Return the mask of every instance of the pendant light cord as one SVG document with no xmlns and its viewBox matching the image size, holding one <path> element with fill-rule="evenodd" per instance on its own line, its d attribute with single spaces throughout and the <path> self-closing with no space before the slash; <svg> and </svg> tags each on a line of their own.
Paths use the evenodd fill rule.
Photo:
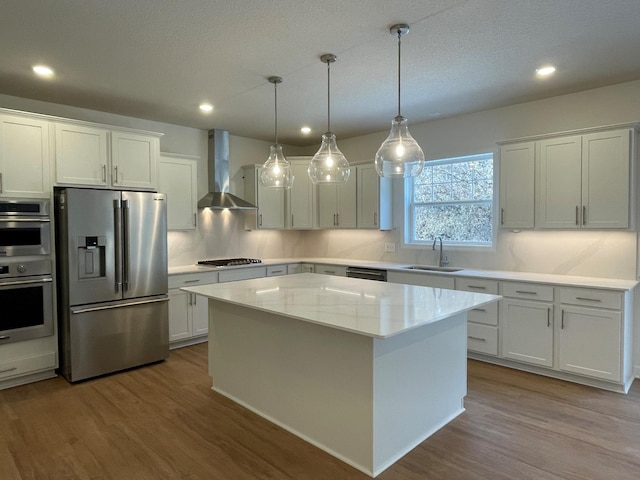
<svg viewBox="0 0 640 480">
<path fill-rule="evenodd" d="M 401 38 L 402 34 L 399 28 L 397 33 L 398 39 L 398 116 L 401 116 Z"/>
<path fill-rule="evenodd" d="M 328 79 L 327 86 L 328 84 L 327 91 L 328 89 L 327 102 L 327 132 L 331 132 L 330 125 L 330 67 L 331 61 L 327 61 L 327 75 Z"/>
<path fill-rule="evenodd" d="M 277 84 L 278 83 L 274 82 L 274 97 L 275 109 L 274 107 L 275 115 L 275 143 L 277 146 L 278 142 L 278 122 L 277 101 Z"/>
</svg>

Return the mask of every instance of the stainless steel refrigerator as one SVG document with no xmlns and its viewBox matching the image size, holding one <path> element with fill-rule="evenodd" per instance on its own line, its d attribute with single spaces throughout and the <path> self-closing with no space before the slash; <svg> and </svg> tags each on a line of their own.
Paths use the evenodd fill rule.
<svg viewBox="0 0 640 480">
<path fill-rule="evenodd" d="M 160 193 L 69 188 L 55 188 L 56 259 L 58 291 L 57 296 L 60 348 L 60 372 L 71 382 L 85 379 L 161 360 L 168 356 L 168 306 L 166 196 Z"/>
</svg>

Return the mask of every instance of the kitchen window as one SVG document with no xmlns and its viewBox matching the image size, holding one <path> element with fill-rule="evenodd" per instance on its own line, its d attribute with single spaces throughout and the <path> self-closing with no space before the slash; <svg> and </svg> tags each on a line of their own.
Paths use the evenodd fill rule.
<svg viewBox="0 0 640 480">
<path fill-rule="evenodd" d="M 444 159 L 425 162 L 424 168 L 420 175 L 406 180 L 405 189 L 405 243 L 411 245 L 430 245 L 440 235 L 449 245 L 474 246 L 492 246 L 494 233 L 493 222 L 494 174 L 492 153 Z"/>
</svg>

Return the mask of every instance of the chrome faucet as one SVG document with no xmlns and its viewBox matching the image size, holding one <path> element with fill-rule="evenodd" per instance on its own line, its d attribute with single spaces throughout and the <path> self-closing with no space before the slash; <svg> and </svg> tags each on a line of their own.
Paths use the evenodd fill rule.
<svg viewBox="0 0 640 480">
<path fill-rule="evenodd" d="M 439 253 L 439 267 L 443 267 L 447 265 L 449 263 L 448 258 L 448 257 L 444 255 L 443 246 L 442 236 L 436 236 L 438 237 L 434 237 L 434 239 L 432 247 L 433 250 L 436 250 L 436 242 L 439 241 L 440 252 Z"/>
</svg>

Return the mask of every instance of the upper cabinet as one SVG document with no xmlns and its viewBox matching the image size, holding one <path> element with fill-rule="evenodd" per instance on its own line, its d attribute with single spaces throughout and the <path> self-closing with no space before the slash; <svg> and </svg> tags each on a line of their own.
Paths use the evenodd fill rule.
<svg viewBox="0 0 640 480">
<path fill-rule="evenodd" d="M 388 178 L 380 178 L 375 169 L 374 164 L 352 166 L 352 175 L 355 169 L 357 184 L 357 228 L 362 229 L 369 229 L 390 230 L 392 227 L 392 215 L 391 180 Z"/>
<path fill-rule="evenodd" d="M 534 178 L 535 156 L 535 141 L 502 146 L 500 152 L 500 215 L 499 219 L 500 227 L 516 229 L 534 227 Z"/>
<path fill-rule="evenodd" d="M 631 130 L 624 129 L 607 132 L 602 132 L 558 138 L 541 141 L 537 159 L 538 167 L 538 184 L 536 205 L 538 214 L 536 225 L 541 228 L 556 228 L 573 229 L 580 228 L 603 229 L 623 229 L 629 227 L 630 186 L 631 176 L 630 148 Z"/>
<path fill-rule="evenodd" d="M 28 116 L 10 115 L 0 115 L 0 197 L 50 197 L 50 155 L 49 134 L 50 122 Z"/>
<path fill-rule="evenodd" d="M 157 186 L 157 164 L 159 153 L 159 135 L 129 132 L 76 124 L 55 123 L 55 150 L 56 154 L 55 181 L 58 184 L 80 185 L 107 188 L 129 188 L 139 190 L 155 190 Z"/>
<path fill-rule="evenodd" d="M 356 169 L 352 166 L 351 175 L 346 183 L 332 184 L 321 184 L 317 186 L 318 194 L 318 217 L 319 227 L 324 229 L 351 228 L 356 228 L 357 224 L 356 203 Z"/>
<path fill-rule="evenodd" d="M 632 190 L 635 167 L 633 163 L 635 148 L 635 125 L 626 125 L 616 129 L 606 130 L 602 128 L 576 132 L 572 135 L 548 136 L 529 141 L 506 143 L 501 146 L 500 165 L 500 227 L 513 229 L 528 228 L 553 229 L 627 229 L 633 226 L 631 222 L 634 197 Z"/>
<path fill-rule="evenodd" d="M 312 157 L 289 157 L 288 159 L 291 165 L 294 180 L 293 184 L 286 194 L 288 214 L 287 215 L 287 224 L 289 229 L 304 230 L 313 229 L 316 225 L 316 187 L 309 179 L 307 171 L 309 163 Z"/>
<path fill-rule="evenodd" d="M 243 166 L 244 190 L 244 194 L 243 199 L 257 206 L 257 210 L 254 210 L 245 212 L 245 229 L 251 230 L 256 229 L 285 229 L 285 189 L 269 187 L 264 187 L 260 181 L 261 165 L 250 165 Z"/>
<path fill-rule="evenodd" d="M 161 153 L 158 168 L 158 191 L 167 194 L 167 222 L 168 230 L 192 230 L 197 228 L 197 163 L 198 157 L 166 153 Z"/>
</svg>

